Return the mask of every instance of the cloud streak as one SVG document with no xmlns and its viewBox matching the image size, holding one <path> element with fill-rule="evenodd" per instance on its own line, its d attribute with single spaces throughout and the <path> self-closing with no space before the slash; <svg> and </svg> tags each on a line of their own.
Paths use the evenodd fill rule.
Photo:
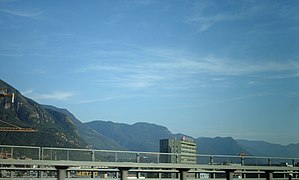
<svg viewBox="0 0 299 180">
<path fill-rule="evenodd" d="M 30 18 L 34 18 L 39 16 L 44 12 L 42 11 L 34 11 L 18 10 L 14 10 L 0 9 L 0 12 L 15 16 L 20 17 Z"/>
<path fill-rule="evenodd" d="M 192 24 L 198 27 L 199 31 L 202 32 L 206 31 L 217 24 L 222 22 L 241 21 L 246 21 L 251 20 L 254 18 L 262 18 L 269 17 L 270 20 L 272 16 L 277 16 L 277 18 L 285 18 L 298 19 L 298 8 L 294 6 L 290 5 L 282 4 L 275 2 L 270 4 L 262 2 L 252 2 L 240 1 L 238 2 L 242 8 L 235 9 L 232 5 L 236 3 L 220 3 L 212 1 L 199 1 L 194 5 L 193 13 L 186 17 L 186 24 Z M 210 9 L 217 9 L 217 12 L 212 14 L 208 13 Z M 268 12 L 276 12 L 275 14 L 271 14 Z"/>
<path fill-rule="evenodd" d="M 36 100 L 53 100 L 64 101 L 69 99 L 69 98 L 74 96 L 75 94 L 71 92 L 67 92 L 59 91 L 48 93 L 37 93 L 33 91 L 35 90 L 28 90 L 23 92 L 23 94 L 26 96 L 28 96 Z"/>
<path fill-rule="evenodd" d="M 225 58 L 213 56 L 203 57 L 180 51 L 160 48 L 161 49 L 143 49 L 142 56 L 135 56 L 127 55 L 128 59 L 119 63 L 107 63 L 99 62 L 82 67 L 75 72 L 78 73 L 92 73 L 101 74 L 102 79 L 93 82 L 94 85 L 106 84 L 114 87 L 133 88 L 145 88 L 163 86 L 186 88 L 201 81 L 201 76 L 207 77 L 215 83 L 223 83 L 223 78 L 233 76 L 240 77 L 253 76 L 257 78 L 264 79 L 277 78 L 281 79 L 282 77 L 287 78 L 298 77 L 299 67 L 299 62 L 294 60 L 279 61 L 263 60 L 265 61 L 247 60 L 241 60 L 230 58 Z M 120 59 L 123 57 L 117 52 L 114 57 L 113 53 L 110 54 L 113 59 Z M 218 78 L 218 82 L 214 80 Z"/>
</svg>

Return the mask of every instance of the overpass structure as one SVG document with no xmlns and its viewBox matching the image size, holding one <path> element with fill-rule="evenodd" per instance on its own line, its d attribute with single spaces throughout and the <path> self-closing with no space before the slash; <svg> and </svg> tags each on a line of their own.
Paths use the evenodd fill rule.
<svg viewBox="0 0 299 180">
<path fill-rule="evenodd" d="M 168 153 L 146 152 L 124 151 L 104 150 L 82 149 L 59 148 L 20 146 L 8 146 L 0 145 L 0 169 L 1 173 L 6 172 L 10 172 L 10 178 L 16 177 L 16 173 L 25 172 L 37 172 L 36 177 L 45 178 L 44 173 L 54 172 L 58 180 L 63 180 L 71 177 L 71 173 L 78 172 L 90 172 L 90 178 L 95 178 L 95 174 L 101 172 L 114 173 L 116 178 L 120 177 L 121 180 L 129 180 L 134 173 L 135 178 L 141 178 L 141 173 L 154 173 L 158 174 L 158 178 L 167 177 L 178 178 L 181 180 L 185 180 L 188 178 L 201 178 L 197 175 L 203 173 L 213 179 L 221 177 L 229 180 L 233 180 L 237 175 L 237 178 L 264 178 L 267 180 L 277 179 L 277 177 L 281 179 L 299 179 L 299 158 L 271 157 L 246 156 L 214 155 L 204 155 L 200 154 L 196 155 L 197 163 L 193 164 L 170 163 L 160 162 L 160 156 L 174 156 L 178 158 L 181 154 Z"/>
</svg>

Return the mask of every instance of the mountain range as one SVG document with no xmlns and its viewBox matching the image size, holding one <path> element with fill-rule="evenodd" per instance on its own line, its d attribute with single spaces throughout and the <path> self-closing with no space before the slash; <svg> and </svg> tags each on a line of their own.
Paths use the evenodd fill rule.
<svg viewBox="0 0 299 180">
<path fill-rule="evenodd" d="M 7 91 L 15 94 L 15 100 L 10 108 L 4 108 L 5 98 L 0 99 L 1 108 L 0 109 L 0 120 L 7 123 L 0 122 L 0 126 L 7 126 L 8 123 L 21 127 L 29 127 L 35 129 L 37 132 L 0 132 L 0 145 L 17 145 L 36 146 L 59 147 L 86 148 L 119 150 L 142 151 L 155 152 L 159 151 L 159 140 L 165 138 L 178 138 L 189 135 L 183 134 L 174 134 L 167 129 L 167 127 L 143 122 L 139 122 L 131 125 L 127 124 L 108 121 L 99 120 L 83 123 L 75 117 L 69 110 L 47 105 L 42 105 L 24 96 L 17 90 L 5 82 L 0 79 L 0 88 L 5 88 Z M 239 155 L 241 153 L 249 155 L 268 156 L 299 157 L 299 144 L 291 144 L 286 146 L 260 141 L 236 140 L 230 137 L 201 137 L 194 138 L 197 144 L 197 154 Z"/>
</svg>

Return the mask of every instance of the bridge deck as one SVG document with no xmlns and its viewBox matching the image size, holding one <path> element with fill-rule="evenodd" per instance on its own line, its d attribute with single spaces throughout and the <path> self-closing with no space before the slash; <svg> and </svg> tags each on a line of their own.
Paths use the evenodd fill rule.
<svg viewBox="0 0 299 180">
<path fill-rule="evenodd" d="M 138 173 L 145 172 L 168 173 L 178 173 L 181 180 L 186 180 L 188 173 L 225 173 L 227 180 L 232 180 L 234 173 L 255 173 L 257 174 L 264 173 L 267 180 L 271 180 L 274 173 L 294 174 L 299 175 L 299 158 L 269 157 L 242 156 L 220 155 L 195 155 L 201 164 L 162 163 L 159 156 L 180 156 L 180 154 L 167 153 L 147 152 L 119 151 L 83 149 L 56 148 L 21 146 L 8 146 L 0 145 L 0 170 L 13 171 L 19 170 L 52 171 L 56 170 L 58 173 L 58 179 L 62 180 L 65 179 L 66 171 L 93 171 L 120 172 L 122 180 L 127 180 L 129 171 Z"/>
<path fill-rule="evenodd" d="M 238 165 L 213 165 L 205 164 L 207 165 L 199 164 L 184 164 L 162 163 L 144 163 L 122 162 L 103 162 L 81 161 L 62 161 L 40 160 L 25 160 L 5 159 L 1 159 L 0 164 L 5 165 L 26 165 L 49 166 L 54 166 L 52 167 L 60 166 L 75 167 L 88 166 L 92 167 L 123 168 L 128 168 L 130 169 L 135 168 L 148 169 L 152 168 L 157 169 L 193 169 L 216 170 L 243 170 L 254 171 L 252 170 L 259 171 L 299 171 L 299 167 L 287 166 L 250 166 L 242 165 L 244 166 Z"/>
</svg>

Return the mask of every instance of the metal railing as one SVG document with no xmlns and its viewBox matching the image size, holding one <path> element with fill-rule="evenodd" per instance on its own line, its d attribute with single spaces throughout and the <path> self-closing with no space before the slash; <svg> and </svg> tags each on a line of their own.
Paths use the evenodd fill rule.
<svg viewBox="0 0 299 180">
<path fill-rule="evenodd" d="M 16 159 L 48 160 L 55 161 L 61 160 L 68 161 L 80 161 L 103 162 L 125 162 L 148 163 L 181 163 L 186 156 L 186 154 L 169 153 L 149 152 L 124 151 L 110 150 L 81 149 L 67 148 L 36 147 L 30 146 L 20 146 L 0 145 L 0 160 L 9 158 Z M 196 162 L 191 160 L 190 163 L 198 164 L 225 165 L 235 165 L 260 166 L 299 166 L 299 158 L 277 157 L 246 156 L 222 155 L 218 155 L 190 154 L 187 156 L 191 159 L 196 160 Z"/>
<path fill-rule="evenodd" d="M 40 160 L 41 154 L 40 147 L 26 146 L 16 146 L 4 145 L 0 145 L 0 159 L 10 159 L 8 158 L 17 159 L 25 159 Z"/>
</svg>

